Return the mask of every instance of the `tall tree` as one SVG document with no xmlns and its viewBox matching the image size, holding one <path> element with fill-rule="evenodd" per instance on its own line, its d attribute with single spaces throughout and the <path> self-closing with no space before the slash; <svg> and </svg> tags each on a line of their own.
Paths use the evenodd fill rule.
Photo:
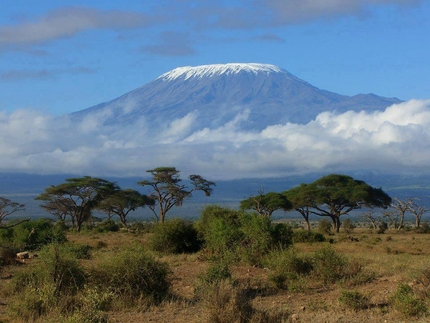
<svg viewBox="0 0 430 323">
<path fill-rule="evenodd" d="M 240 209 L 245 210 L 253 209 L 261 215 L 270 218 L 273 212 L 280 210 L 289 211 L 292 207 L 291 203 L 284 194 L 274 192 L 270 192 L 265 194 L 263 191 L 259 191 L 257 196 L 250 196 L 249 198 L 245 199 L 240 202 Z"/>
<path fill-rule="evenodd" d="M 313 187 L 306 184 L 301 184 L 301 185 L 293 188 L 287 191 L 282 192 L 292 204 L 292 209 L 293 209 L 300 213 L 305 222 L 306 228 L 310 232 L 310 226 L 309 217 L 311 213 L 311 208 L 315 203 L 314 199 L 316 195 L 316 192 L 314 192 Z"/>
<path fill-rule="evenodd" d="M 25 205 L 20 203 L 14 202 L 12 200 L 2 197 L 0 197 L 0 229 L 6 229 L 17 225 L 23 222 L 29 221 L 29 219 L 22 220 L 17 222 L 13 224 L 7 225 L 3 224 L 4 219 L 8 216 L 16 212 L 21 211 L 25 209 Z"/>
<path fill-rule="evenodd" d="M 332 174 L 323 177 L 310 184 L 309 187 L 312 191 L 312 200 L 310 205 L 312 208 L 310 212 L 317 215 L 330 217 L 332 221 L 334 230 L 338 233 L 341 225 L 340 218 L 343 215 L 363 207 L 380 207 L 387 208 L 391 203 L 391 198 L 380 188 L 375 188 L 365 183 L 364 181 L 356 180 L 346 175 Z"/>
<path fill-rule="evenodd" d="M 66 182 L 59 185 L 46 188 L 44 193 L 41 194 L 35 199 L 43 201 L 42 207 L 50 213 L 63 220 L 69 215 L 76 230 L 79 232 L 83 223 L 91 218 L 92 212 L 98 205 L 101 201 L 119 189 L 115 183 L 103 179 L 86 176 L 79 178 L 74 178 L 66 179 Z"/>
<path fill-rule="evenodd" d="M 143 194 L 141 194 L 137 191 L 131 189 L 119 190 L 110 195 L 99 203 L 97 209 L 110 215 L 114 214 L 119 216 L 120 220 L 125 227 L 127 225 L 126 218 L 130 212 L 147 205 L 154 205 L 154 200 Z"/>
<path fill-rule="evenodd" d="M 138 182 L 139 185 L 152 187 L 149 197 L 155 201 L 155 204 L 148 206 L 152 211 L 159 222 L 164 223 L 167 212 L 174 206 L 180 206 L 183 204 L 184 200 L 192 196 L 192 192 L 197 191 L 203 191 L 207 197 L 211 195 L 213 189 L 212 186 L 215 186 L 215 183 L 205 179 L 199 175 L 190 175 L 189 178 L 192 188 L 189 190 L 188 186 L 183 184 L 178 170 L 174 167 L 160 167 L 146 171 L 152 175 L 152 180 L 145 180 Z"/>
</svg>

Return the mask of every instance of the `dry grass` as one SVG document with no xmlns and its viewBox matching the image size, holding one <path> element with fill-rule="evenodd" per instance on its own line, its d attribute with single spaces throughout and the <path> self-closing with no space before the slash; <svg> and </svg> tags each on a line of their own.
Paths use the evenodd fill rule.
<svg viewBox="0 0 430 323">
<path fill-rule="evenodd" d="M 364 322 L 369 323 L 384 322 L 428 322 L 429 317 L 405 317 L 390 305 L 390 298 L 401 283 L 414 285 L 422 294 L 428 286 L 419 286 L 427 283 L 423 280 L 423 272 L 430 269 L 430 235 L 424 234 L 388 232 L 381 235 L 375 234 L 363 229 L 356 229 L 353 234 L 330 236 L 335 242 L 329 245 L 337 252 L 345 256 L 348 260 L 357 261 L 368 271 L 374 272 L 375 278 L 372 282 L 350 288 L 337 282 L 325 287 L 316 283 L 310 278 L 306 290 L 292 292 L 274 288 L 269 281 L 270 269 L 236 264 L 231 267 L 232 279 L 238 284 L 234 287 L 226 286 L 220 292 L 224 292 L 230 288 L 238 298 L 230 299 L 225 295 L 224 301 L 234 303 L 224 305 L 226 309 L 242 308 L 241 302 L 263 317 L 268 313 L 281 313 L 280 317 L 288 313 L 289 317 L 286 321 L 305 322 Z M 212 315 L 217 312 L 216 303 L 205 300 L 196 300 L 194 291 L 199 277 L 210 266 L 201 253 L 184 255 L 156 256 L 161 260 L 168 263 L 173 273 L 172 296 L 159 305 L 146 308 L 136 308 L 108 312 L 109 322 L 217 322 L 211 319 Z M 90 234 L 72 234 L 67 237 L 72 242 L 93 247 L 93 259 L 81 261 L 87 266 L 95 266 L 102 255 L 107 256 L 126 246 L 135 244 L 144 245 L 148 242 L 148 234 L 133 234 L 125 232 Z M 347 288 L 368 297 L 368 307 L 360 309 L 349 308 L 340 301 L 342 294 Z M 6 267 L 1 270 L 0 291 L 4 289 L 10 281 L 9 277 L 17 270 L 23 270 L 37 260 L 30 260 L 25 265 L 17 267 Z M 294 245 L 299 254 L 311 254 L 327 244 L 316 243 L 312 244 L 300 243 Z M 7 299 L 0 295 L 0 322 L 13 322 L 7 315 Z M 257 322 L 258 318 L 256 313 L 253 321 L 249 318 L 248 322 Z M 353 237 L 359 241 L 352 241 L 349 236 Z M 430 279 L 429 274 L 424 279 Z"/>
</svg>

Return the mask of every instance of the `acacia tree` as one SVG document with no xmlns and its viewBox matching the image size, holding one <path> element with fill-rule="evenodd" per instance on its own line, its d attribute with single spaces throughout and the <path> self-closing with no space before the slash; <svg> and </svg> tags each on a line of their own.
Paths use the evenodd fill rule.
<svg viewBox="0 0 430 323">
<path fill-rule="evenodd" d="M 282 193 L 282 194 L 286 196 L 288 200 L 292 203 L 292 208 L 301 214 L 305 222 L 306 228 L 310 232 L 310 226 L 309 217 L 311 213 L 311 207 L 315 204 L 314 200 L 315 194 L 313 191 L 312 187 L 306 184 L 302 184 L 299 186 L 291 189 Z"/>
<path fill-rule="evenodd" d="M 0 229 L 5 229 L 13 227 L 22 223 L 25 222 L 29 221 L 29 219 L 22 220 L 10 225 L 4 225 L 3 222 L 6 217 L 16 212 L 21 211 L 25 209 L 25 205 L 20 203 L 14 202 L 12 200 L 2 197 L 0 197 Z"/>
<path fill-rule="evenodd" d="M 411 199 L 411 203 L 409 205 L 409 212 L 414 215 L 415 219 L 415 226 L 416 228 L 420 228 L 421 222 L 421 220 L 424 214 L 425 213 L 429 211 L 429 209 L 423 206 L 418 205 L 416 202 L 417 199 L 415 198 L 413 199 Z"/>
<path fill-rule="evenodd" d="M 66 182 L 59 185 L 46 188 L 44 193 L 41 194 L 35 199 L 43 201 L 42 207 L 50 213 L 56 216 L 61 220 L 65 220 L 68 215 L 71 218 L 73 227 L 79 232 L 83 223 L 91 218 L 92 212 L 98 205 L 101 201 L 119 189 L 115 183 L 102 179 L 86 176 L 81 178 L 74 178 L 66 179 Z"/>
<path fill-rule="evenodd" d="M 143 194 L 131 189 L 127 189 L 125 190 L 119 190 L 110 195 L 99 203 L 97 209 L 106 213 L 110 216 L 110 215 L 114 214 L 119 216 L 120 220 L 125 227 L 127 225 L 126 220 L 127 215 L 132 211 L 134 211 L 139 208 L 148 205 L 154 205 L 154 200 Z"/>
<path fill-rule="evenodd" d="M 408 211 L 409 211 L 411 202 L 413 201 L 411 199 L 403 200 L 402 200 L 398 198 L 394 198 L 393 201 L 390 206 L 391 206 L 391 210 L 384 212 L 384 217 L 386 217 L 392 226 L 398 231 L 399 231 L 403 228 L 405 216 Z"/>
<path fill-rule="evenodd" d="M 385 208 L 389 206 L 391 202 L 391 198 L 380 188 L 375 188 L 365 183 L 364 181 L 356 180 L 346 175 L 333 174 L 323 177 L 308 185 L 311 193 L 311 200 L 309 201 L 310 213 L 320 216 L 326 216 L 331 218 L 335 232 L 339 233 L 341 223 L 339 217 L 354 210 L 364 207 L 381 207 Z"/>
<path fill-rule="evenodd" d="M 152 180 L 145 180 L 137 182 L 139 185 L 152 187 L 149 197 L 156 202 L 152 205 L 148 205 L 148 206 L 154 214 L 158 222 L 164 223 L 166 214 L 174 206 L 180 206 L 183 204 L 184 200 L 191 197 L 193 191 L 203 191 L 207 197 L 212 193 L 212 186 L 215 186 L 215 183 L 205 179 L 199 175 L 190 175 L 189 178 L 192 188 L 188 188 L 188 186 L 181 183 L 180 172 L 174 167 L 159 167 L 157 168 L 146 171 L 152 175 Z"/>
<path fill-rule="evenodd" d="M 263 191 L 259 191 L 257 196 L 252 196 L 240 202 L 240 209 L 245 210 L 253 209 L 261 215 L 270 218 L 273 212 L 277 210 L 282 210 L 286 211 L 291 210 L 292 206 L 291 202 L 287 199 L 285 195 L 278 193 L 274 192 L 270 192 L 265 195 Z"/>
</svg>

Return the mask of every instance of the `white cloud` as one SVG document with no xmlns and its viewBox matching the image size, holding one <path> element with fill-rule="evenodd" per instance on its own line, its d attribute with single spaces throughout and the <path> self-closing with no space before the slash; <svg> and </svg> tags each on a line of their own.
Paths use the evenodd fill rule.
<svg viewBox="0 0 430 323">
<path fill-rule="evenodd" d="M 119 11 L 118 10 L 110 11 L 103 11 L 91 8 L 83 7 L 71 7 L 51 11 L 36 21 L 30 21 L 15 25 L 0 26 L 0 44 L 35 44 L 58 39 L 70 37 L 87 30 L 98 29 L 115 29 L 132 28 L 150 24 L 150 18 L 146 15 L 140 13 Z"/>
<path fill-rule="evenodd" d="M 128 176 L 132 175 L 141 176 L 148 169 L 159 166 L 172 165 L 182 170 L 201 174 L 209 178 L 232 178 L 278 176 L 319 171 L 343 171 L 362 170 L 392 173 L 407 173 L 411 171 L 429 173 L 430 147 L 430 100 L 414 100 L 389 107 L 383 111 L 368 113 L 351 111 L 340 114 L 325 112 L 306 125 L 288 123 L 270 126 L 260 132 L 245 130 L 247 111 L 239 112 L 236 117 L 221 126 L 213 128 L 199 127 L 198 116 L 195 112 L 176 120 L 162 120 L 168 126 L 163 133 L 163 124 L 154 124 L 143 119 L 137 120 L 126 127 L 117 127 L 113 125 L 104 125 L 103 120 L 108 115 L 96 115 L 77 123 L 66 117 L 58 118 L 30 110 L 20 110 L 10 114 L 0 113 L 0 135 L 3 139 L 0 144 L 0 172 L 66 173 L 97 176 L 118 175 Z"/>
</svg>

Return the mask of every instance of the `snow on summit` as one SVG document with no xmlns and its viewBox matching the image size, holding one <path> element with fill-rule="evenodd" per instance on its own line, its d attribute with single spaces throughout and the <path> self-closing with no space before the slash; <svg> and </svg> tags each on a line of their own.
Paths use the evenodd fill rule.
<svg viewBox="0 0 430 323">
<path fill-rule="evenodd" d="M 224 75 L 237 74 L 241 72 L 255 73 L 253 74 L 262 73 L 281 73 L 286 71 L 274 65 L 269 64 L 247 63 L 229 63 L 227 64 L 217 64 L 196 66 L 194 67 L 190 66 L 180 67 L 172 70 L 160 76 L 158 79 L 162 79 L 168 81 L 176 79 L 181 79 L 185 80 L 193 77 L 198 78 L 213 77 L 211 76 L 226 74 Z"/>
</svg>

